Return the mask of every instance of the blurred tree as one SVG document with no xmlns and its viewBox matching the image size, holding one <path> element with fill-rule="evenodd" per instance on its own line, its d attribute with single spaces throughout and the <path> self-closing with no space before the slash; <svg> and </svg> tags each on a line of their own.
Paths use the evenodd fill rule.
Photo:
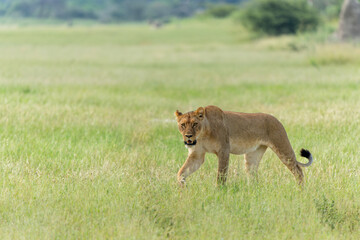
<svg viewBox="0 0 360 240">
<path fill-rule="evenodd" d="M 304 0 L 259 0 L 249 4 L 245 10 L 242 18 L 244 25 L 253 31 L 265 33 L 270 35 L 291 34 L 295 33 L 298 31 L 302 31 L 315 29 L 319 23 L 319 18 L 317 12 Z"/>
<path fill-rule="evenodd" d="M 234 5 L 230 4 L 217 4 L 209 7 L 205 12 L 206 15 L 209 15 L 218 18 L 224 18 L 228 16 L 238 8 Z"/>
<path fill-rule="evenodd" d="M 340 13 L 341 7 L 343 0 L 311 0 L 311 4 L 328 18 L 333 18 L 338 17 Z"/>
<path fill-rule="evenodd" d="M 10 10 L 11 14 L 15 16 L 26 17 L 31 17 L 32 14 L 34 10 L 32 4 L 28 2 L 23 1 L 21 2 L 17 2 L 10 6 Z"/>
<path fill-rule="evenodd" d="M 34 4 L 33 6 L 35 13 L 34 15 L 37 17 L 44 18 L 56 18 L 61 16 L 65 14 L 64 13 L 66 8 L 66 0 L 33 0 Z"/>
<path fill-rule="evenodd" d="M 150 3 L 149 6 L 148 6 L 145 11 L 145 15 L 146 19 L 151 20 L 157 20 L 155 19 L 165 20 L 171 17 L 172 13 L 171 5 L 170 4 L 165 2 L 166 1 L 157 1 Z"/>
<path fill-rule="evenodd" d="M 231 4 L 238 4 L 247 0 L 0 0 L 0 16 L 24 17 L 39 18 L 57 18 L 61 19 L 78 18 L 87 18 L 104 20 L 109 21 L 142 21 L 150 19 L 167 19 L 173 17 L 188 17 L 200 10 L 204 9 L 210 4 L 226 3 Z"/>
</svg>

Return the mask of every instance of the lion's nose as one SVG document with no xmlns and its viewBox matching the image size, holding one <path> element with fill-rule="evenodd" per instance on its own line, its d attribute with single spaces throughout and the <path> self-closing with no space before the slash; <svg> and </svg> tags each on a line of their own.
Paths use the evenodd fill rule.
<svg viewBox="0 0 360 240">
<path fill-rule="evenodd" d="M 193 136 L 192 134 L 185 134 L 186 137 L 189 138 Z"/>
</svg>

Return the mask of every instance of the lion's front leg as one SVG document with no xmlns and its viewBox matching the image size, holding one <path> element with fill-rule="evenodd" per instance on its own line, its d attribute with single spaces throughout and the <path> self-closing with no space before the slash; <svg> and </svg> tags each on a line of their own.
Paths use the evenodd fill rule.
<svg viewBox="0 0 360 240">
<path fill-rule="evenodd" d="M 200 152 L 202 153 L 196 152 L 191 152 L 189 149 L 189 154 L 187 159 L 185 163 L 183 165 L 178 172 L 177 177 L 179 183 L 182 187 L 185 183 L 185 179 L 194 172 L 203 164 L 205 155 L 205 152 Z"/>
<path fill-rule="evenodd" d="M 218 158 L 218 168 L 217 183 L 218 185 L 222 185 L 225 184 L 227 178 L 227 174 L 229 163 L 229 154 L 230 156 L 228 149 L 217 154 Z"/>
</svg>

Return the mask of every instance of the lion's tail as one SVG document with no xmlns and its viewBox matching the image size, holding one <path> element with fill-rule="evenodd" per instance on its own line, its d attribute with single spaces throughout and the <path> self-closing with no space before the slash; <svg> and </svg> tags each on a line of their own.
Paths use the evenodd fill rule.
<svg viewBox="0 0 360 240">
<path fill-rule="evenodd" d="M 311 152 L 305 149 L 301 149 L 300 154 L 303 157 L 307 158 L 309 160 L 308 163 L 305 164 L 303 163 L 298 162 L 298 164 L 302 167 L 307 167 L 311 165 L 313 161 L 313 158 L 311 153 L 309 153 Z"/>
</svg>

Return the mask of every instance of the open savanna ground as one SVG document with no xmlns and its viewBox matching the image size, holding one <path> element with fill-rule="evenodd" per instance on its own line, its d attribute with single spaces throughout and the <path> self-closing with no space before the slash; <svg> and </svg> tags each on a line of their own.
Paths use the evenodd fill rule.
<svg viewBox="0 0 360 240">
<path fill-rule="evenodd" d="M 227 21 L 198 21 L 193 20 L 169 24 L 157 30 L 145 25 L 95 26 L 0 26 L 0 239 L 305 239 L 360 239 L 360 138 L 360 51 L 357 46 L 348 44 L 321 43 L 317 34 L 255 40 L 239 26 Z M 290 172 L 270 150 L 266 152 L 259 169 L 258 179 L 249 185 L 245 174 L 242 156 L 231 156 L 228 181 L 225 187 L 216 187 L 217 159 L 208 154 L 202 167 L 188 178 L 188 186 L 181 190 L 176 183 L 176 173 L 188 156 L 175 122 L 174 111 L 178 109 L 184 112 L 211 104 L 232 111 L 272 113 L 284 124 L 294 149 L 298 153 L 301 148 L 309 148 L 315 159 L 311 167 L 304 169 L 306 180 L 304 187 L 299 188 Z"/>
</svg>

